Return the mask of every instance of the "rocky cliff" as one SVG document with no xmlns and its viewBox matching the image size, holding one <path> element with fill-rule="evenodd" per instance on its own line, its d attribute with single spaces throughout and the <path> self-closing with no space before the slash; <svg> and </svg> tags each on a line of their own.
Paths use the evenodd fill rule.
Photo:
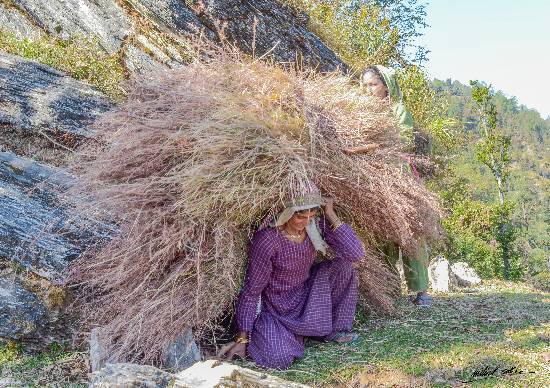
<svg viewBox="0 0 550 388">
<path fill-rule="evenodd" d="M 260 56 L 268 53 L 278 61 L 291 62 L 298 60 L 306 66 L 315 67 L 323 71 L 329 71 L 346 66 L 318 38 L 307 29 L 306 16 L 294 14 L 292 9 L 272 0 L 205 0 L 195 1 L 173 0 L 51 0 L 47 2 L 34 0 L 3 0 L 0 4 L 0 20 L 4 29 L 12 32 L 18 36 L 31 38 L 46 34 L 64 39 L 83 37 L 96 40 L 106 52 L 118 54 L 129 71 L 143 71 L 159 65 L 176 66 L 185 63 L 192 54 L 188 41 L 199 36 L 213 42 L 230 42 L 246 52 Z"/>
</svg>

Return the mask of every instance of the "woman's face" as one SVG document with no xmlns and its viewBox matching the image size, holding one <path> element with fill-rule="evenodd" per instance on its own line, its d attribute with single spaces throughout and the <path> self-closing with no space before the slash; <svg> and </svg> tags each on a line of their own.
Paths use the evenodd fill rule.
<svg viewBox="0 0 550 388">
<path fill-rule="evenodd" d="M 377 75 L 372 72 L 368 72 L 363 75 L 362 82 L 363 87 L 369 95 L 382 99 L 388 97 L 388 90 L 382 81 Z"/>
<path fill-rule="evenodd" d="M 293 229 L 300 232 L 304 230 L 309 224 L 311 219 L 317 215 L 317 209 L 312 209 L 294 213 L 287 223 Z"/>
</svg>

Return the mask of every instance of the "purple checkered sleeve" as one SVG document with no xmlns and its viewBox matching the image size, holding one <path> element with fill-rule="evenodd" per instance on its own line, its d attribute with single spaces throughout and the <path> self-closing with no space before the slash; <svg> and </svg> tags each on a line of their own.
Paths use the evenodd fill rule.
<svg viewBox="0 0 550 388">
<path fill-rule="evenodd" d="M 246 279 L 236 309 L 237 324 L 240 331 L 246 331 L 248 332 L 252 330 L 255 317 L 260 296 L 270 279 L 272 271 L 272 258 L 275 253 L 274 245 L 270 238 L 269 234 L 265 228 L 264 230 L 257 232 L 251 242 L 249 253 L 249 259 Z"/>
<path fill-rule="evenodd" d="M 365 256 L 365 251 L 362 244 L 355 234 L 352 228 L 347 224 L 340 225 L 336 230 L 332 230 L 332 227 L 329 221 L 322 217 L 319 222 L 319 228 L 325 240 L 333 250 L 336 257 L 342 258 L 354 262 L 359 260 Z"/>
</svg>

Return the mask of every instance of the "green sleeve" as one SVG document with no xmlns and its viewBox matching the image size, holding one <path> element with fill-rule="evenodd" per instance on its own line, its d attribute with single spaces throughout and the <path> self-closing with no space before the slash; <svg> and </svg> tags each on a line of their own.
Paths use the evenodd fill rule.
<svg viewBox="0 0 550 388">
<path fill-rule="evenodd" d="M 414 139 L 413 128 L 414 124 L 412 115 L 406 108 L 403 103 L 397 103 L 394 107 L 394 113 L 398 121 L 400 129 L 400 138 L 403 143 L 408 147 L 412 147 L 414 144 Z"/>
</svg>

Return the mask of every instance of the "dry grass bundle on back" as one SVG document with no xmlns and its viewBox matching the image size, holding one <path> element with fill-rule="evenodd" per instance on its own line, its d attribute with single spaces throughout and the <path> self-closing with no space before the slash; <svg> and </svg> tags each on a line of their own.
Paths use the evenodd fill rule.
<svg viewBox="0 0 550 388">
<path fill-rule="evenodd" d="M 82 285 L 88 323 L 105 327 L 104 335 L 111 340 L 110 353 L 117 359 L 147 362 L 156 361 L 164 348 L 186 329 L 192 327 L 199 336 L 207 336 L 214 322 L 230 309 L 237 295 L 246 263 L 246 251 L 251 234 L 265 215 L 279 210 L 284 199 L 300 192 L 300 187 L 311 179 L 327 194 L 335 197 L 342 213 L 360 232 L 368 246 L 373 239 L 390 239 L 411 250 L 415 249 L 417 237 L 435 230 L 437 219 L 435 202 L 423 186 L 401 171 L 396 129 L 387 105 L 360 95 L 346 77 L 289 72 L 275 66 L 224 52 L 206 62 L 197 62 L 180 69 L 156 74 L 133 82 L 127 99 L 117 110 L 103 117 L 96 125 L 100 141 L 84 150 L 73 163 L 81 181 L 71 194 L 81 209 L 93 213 L 100 209 L 117 222 L 120 229 L 113 239 L 91 250 L 72 266 L 71 280 Z M 369 307 L 381 312 L 392 311 L 392 275 L 371 250 L 360 266 L 361 287 Z M 341 151 L 343 147 L 375 142 L 379 146 L 365 156 L 347 156 Z"/>
</svg>

